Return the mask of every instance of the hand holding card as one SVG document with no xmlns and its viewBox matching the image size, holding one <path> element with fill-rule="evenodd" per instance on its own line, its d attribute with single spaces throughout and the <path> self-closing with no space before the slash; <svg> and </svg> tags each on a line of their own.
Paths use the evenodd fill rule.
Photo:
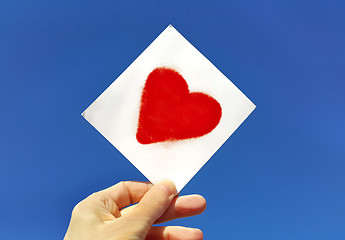
<svg viewBox="0 0 345 240">
<path fill-rule="evenodd" d="M 101 191 L 94 193 L 79 203 L 73 210 L 72 217 L 66 234 L 64 240 L 115 240 L 134 239 L 138 240 L 151 239 L 157 239 L 164 240 L 179 239 L 200 240 L 204 238 L 201 230 L 189 227 L 171 226 L 153 226 L 151 225 L 167 222 L 179 218 L 183 218 L 200 214 L 205 210 L 206 206 L 205 199 L 199 195 L 190 195 L 174 198 L 176 192 L 175 185 L 170 181 L 165 180 L 153 186 L 151 183 L 141 182 L 133 182 L 129 181 L 120 183 Z"/>
</svg>

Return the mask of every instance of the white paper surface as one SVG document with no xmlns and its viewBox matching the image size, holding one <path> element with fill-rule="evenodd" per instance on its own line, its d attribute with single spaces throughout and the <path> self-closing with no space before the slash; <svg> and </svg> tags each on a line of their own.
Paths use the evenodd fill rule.
<svg viewBox="0 0 345 240">
<path fill-rule="evenodd" d="M 226 77 L 176 30 L 170 24 L 149 46 L 81 115 L 92 125 L 115 147 L 149 180 L 154 183 L 164 179 L 170 179 L 175 183 L 179 192 L 230 136 L 248 116 L 256 106 Z M 182 140 L 169 141 L 146 144 L 139 143 L 136 137 L 141 101 L 142 92 L 149 74 L 157 67 L 162 67 L 174 69 L 186 80 L 190 92 L 202 92 L 217 100 L 222 109 L 222 115 L 218 124 L 212 131 L 204 136 Z"/>
</svg>

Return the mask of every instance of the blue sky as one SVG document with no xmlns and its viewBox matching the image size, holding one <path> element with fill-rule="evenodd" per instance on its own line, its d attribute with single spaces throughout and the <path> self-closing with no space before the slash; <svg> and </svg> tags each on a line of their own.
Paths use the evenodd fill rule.
<svg viewBox="0 0 345 240">
<path fill-rule="evenodd" d="M 203 230 L 205 239 L 324 240 L 343 240 L 345 236 L 345 64 L 345 1 L 139 1 L 28 1 L 2 0 L 0 4 L 0 99 L 1 118 L 0 159 L 0 239 L 60 239 L 64 236 L 73 206 L 88 195 L 123 180 L 146 180 L 143 176 L 102 136 L 80 116 L 81 112 L 114 81 L 139 54 L 171 23 L 180 32 L 258 106 L 252 114 L 182 191 L 182 194 L 200 193 L 208 202 L 207 209 L 202 215 L 173 222 L 173 224 L 198 227 Z"/>
</svg>

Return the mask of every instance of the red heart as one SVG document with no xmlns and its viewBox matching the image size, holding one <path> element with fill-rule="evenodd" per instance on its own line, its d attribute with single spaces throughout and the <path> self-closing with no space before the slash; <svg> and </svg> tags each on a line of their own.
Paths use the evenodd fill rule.
<svg viewBox="0 0 345 240">
<path fill-rule="evenodd" d="M 159 142 L 178 140 L 199 137 L 211 132 L 218 124 L 222 114 L 222 110 L 220 105 L 215 99 L 208 95 L 200 92 L 189 92 L 187 83 L 183 77 L 175 70 L 166 68 L 155 68 L 149 75 L 146 81 L 142 94 L 140 112 L 136 137 L 139 143 L 144 144 L 149 144 Z"/>
</svg>

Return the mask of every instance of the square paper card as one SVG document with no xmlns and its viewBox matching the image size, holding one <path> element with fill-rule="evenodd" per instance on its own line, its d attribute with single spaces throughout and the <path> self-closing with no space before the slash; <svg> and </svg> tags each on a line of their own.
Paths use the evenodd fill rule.
<svg viewBox="0 0 345 240">
<path fill-rule="evenodd" d="M 231 135 L 255 108 L 254 104 L 224 75 L 174 28 L 170 24 L 124 72 L 86 109 L 82 115 L 91 124 L 139 170 L 152 182 L 156 183 L 164 179 L 171 179 L 175 184 L 179 192 Z"/>
</svg>

